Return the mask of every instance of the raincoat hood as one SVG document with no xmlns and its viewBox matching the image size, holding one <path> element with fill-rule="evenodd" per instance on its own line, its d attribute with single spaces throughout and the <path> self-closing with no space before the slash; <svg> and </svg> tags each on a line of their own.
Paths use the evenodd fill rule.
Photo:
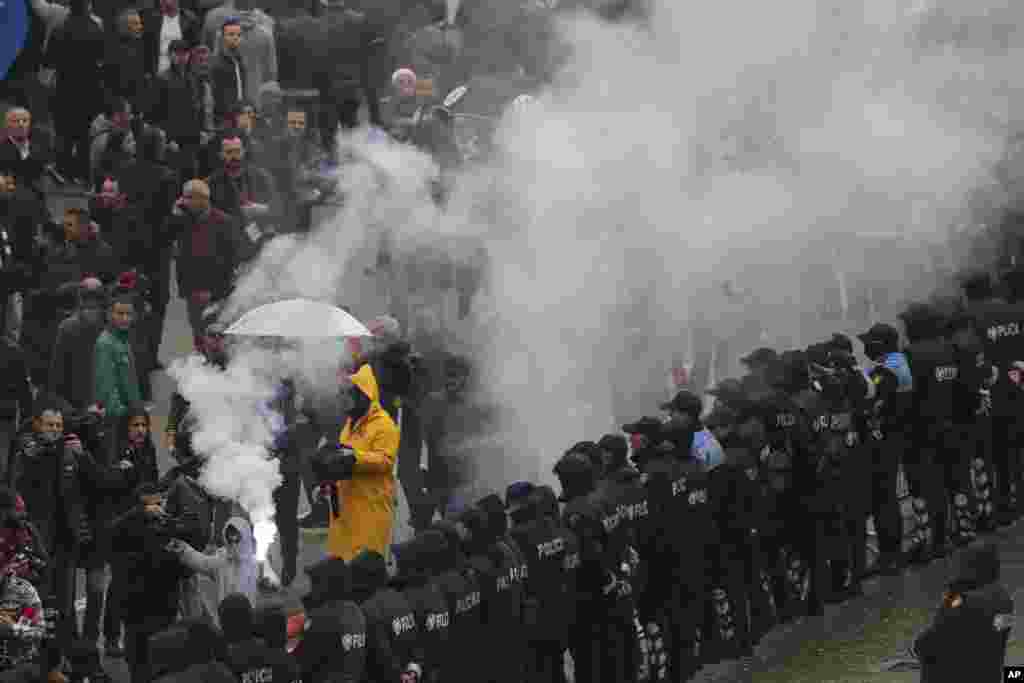
<svg viewBox="0 0 1024 683">
<path fill-rule="evenodd" d="M 1000 575 L 1000 562 L 998 548 L 994 543 L 981 543 L 972 545 L 964 549 L 958 559 L 956 571 L 953 579 L 950 583 L 950 588 L 955 592 L 964 592 L 976 590 L 999 581 Z"/>
<path fill-rule="evenodd" d="M 364 364 L 357 372 L 350 377 L 353 384 L 366 396 L 371 400 L 371 408 L 375 406 L 379 407 L 380 393 L 378 382 L 372 369 L 369 364 Z"/>
</svg>

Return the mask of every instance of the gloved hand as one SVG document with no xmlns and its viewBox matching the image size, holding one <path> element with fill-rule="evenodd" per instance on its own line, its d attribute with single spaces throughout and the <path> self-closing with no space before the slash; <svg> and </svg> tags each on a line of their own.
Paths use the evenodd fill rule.
<svg viewBox="0 0 1024 683">
<path fill-rule="evenodd" d="M 350 479 L 356 462 L 355 452 L 350 449 L 332 444 L 329 444 L 317 450 L 312 459 L 312 467 L 317 480 L 323 482 L 330 482 Z"/>
</svg>

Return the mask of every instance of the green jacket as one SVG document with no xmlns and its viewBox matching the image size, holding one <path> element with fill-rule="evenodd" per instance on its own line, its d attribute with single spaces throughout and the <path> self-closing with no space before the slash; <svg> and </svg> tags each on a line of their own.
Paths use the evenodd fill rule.
<svg viewBox="0 0 1024 683">
<path fill-rule="evenodd" d="M 130 403 L 141 400 L 141 391 L 129 340 L 129 332 L 115 329 L 107 329 L 97 339 L 95 347 L 94 396 L 95 400 L 102 404 L 108 417 L 124 417 Z"/>
</svg>

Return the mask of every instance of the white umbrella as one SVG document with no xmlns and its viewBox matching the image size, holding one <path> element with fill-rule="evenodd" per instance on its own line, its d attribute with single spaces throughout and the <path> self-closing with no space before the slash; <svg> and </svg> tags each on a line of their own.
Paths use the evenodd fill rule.
<svg viewBox="0 0 1024 683">
<path fill-rule="evenodd" d="M 230 335 L 305 338 L 358 337 L 372 336 L 369 330 L 357 319 L 342 309 L 326 303 L 303 299 L 292 299 L 264 305 L 250 311 L 235 323 L 225 333 Z"/>
</svg>

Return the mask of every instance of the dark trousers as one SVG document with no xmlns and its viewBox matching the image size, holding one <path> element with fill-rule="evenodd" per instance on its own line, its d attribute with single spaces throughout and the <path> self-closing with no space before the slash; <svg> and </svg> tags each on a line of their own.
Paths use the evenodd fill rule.
<svg viewBox="0 0 1024 683">
<path fill-rule="evenodd" d="M 1002 514 L 1016 516 L 1022 505 L 1018 483 L 1021 477 L 1020 446 L 1021 440 L 1018 433 L 1017 417 L 1000 416 L 992 417 L 992 462 L 996 478 L 996 502 Z"/>
<path fill-rule="evenodd" d="M 948 494 L 945 488 L 942 476 L 942 463 L 950 440 L 949 425 L 932 422 L 924 422 L 917 426 L 913 440 L 913 448 L 907 452 L 904 462 L 904 467 L 911 496 L 926 502 L 934 546 L 941 548 L 945 546 L 948 524 Z"/>
<path fill-rule="evenodd" d="M 570 633 L 569 642 L 569 650 L 573 660 L 574 670 L 574 680 L 599 683 L 603 680 L 612 680 L 610 671 L 602 677 L 602 635 L 600 626 L 605 616 L 603 603 L 593 599 L 581 599 L 577 604 L 577 613 L 579 618 Z"/>
<path fill-rule="evenodd" d="M 281 486 L 276 489 L 273 496 L 275 505 L 275 521 L 278 530 L 283 566 L 282 575 L 295 576 L 298 551 L 298 521 L 297 516 L 301 477 L 301 467 L 297 453 L 289 451 L 281 459 L 280 469 L 283 480 Z"/>
<path fill-rule="evenodd" d="M 133 620 L 125 623 L 126 633 L 125 638 L 126 654 L 131 674 L 130 683 L 150 683 L 150 660 L 149 641 L 152 636 L 164 630 L 172 625 L 176 619 L 176 614 L 164 615 L 152 614 L 147 616 L 144 622 L 140 623 Z"/>
<path fill-rule="evenodd" d="M 59 544 L 51 558 L 52 566 L 46 592 L 52 597 L 52 605 L 58 610 L 57 645 L 62 652 L 68 652 L 72 642 L 77 636 L 77 619 L 75 610 L 76 588 L 76 570 L 78 562 L 77 548 L 70 544 Z"/>
<path fill-rule="evenodd" d="M 13 416 L 0 418 L 0 477 L 0 481 L 7 482 L 10 480 L 10 454 L 13 441 L 17 433 L 18 425 L 17 417 Z"/>
<path fill-rule="evenodd" d="M 529 650 L 527 665 L 527 680 L 533 683 L 566 683 L 566 679 L 564 663 L 564 649 L 561 643 L 546 641 L 533 641 L 528 646 Z"/>
<path fill-rule="evenodd" d="M 903 537 L 903 525 L 898 496 L 898 476 L 900 461 L 908 442 L 903 434 L 898 432 L 885 435 L 881 440 L 871 439 L 866 447 L 871 461 L 872 475 L 870 496 L 871 510 L 878 539 L 880 553 L 886 561 L 896 558 L 901 553 Z"/>
<path fill-rule="evenodd" d="M 57 133 L 60 138 L 60 145 L 58 153 L 58 165 L 62 172 L 78 178 L 89 179 L 90 173 L 90 127 L 93 119 L 88 112 L 80 112 L 78 106 L 71 102 L 65 102 L 59 97 L 56 102 L 54 121 Z"/>
<path fill-rule="evenodd" d="M 86 609 L 83 622 L 82 633 L 85 639 L 94 643 L 98 640 L 107 593 L 106 578 L 106 568 L 103 563 L 97 562 L 86 568 Z"/>
<path fill-rule="evenodd" d="M 121 592 L 120 587 L 125 579 L 123 570 L 119 566 L 116 558 L 111 564 L 111 580 L 107 586 L 105 602 L 105 610 L 103 620 L 103 631 L 108 648 L 112 644 L 119 642 L 123 632 L 123 616 Z"/>
</svg>

